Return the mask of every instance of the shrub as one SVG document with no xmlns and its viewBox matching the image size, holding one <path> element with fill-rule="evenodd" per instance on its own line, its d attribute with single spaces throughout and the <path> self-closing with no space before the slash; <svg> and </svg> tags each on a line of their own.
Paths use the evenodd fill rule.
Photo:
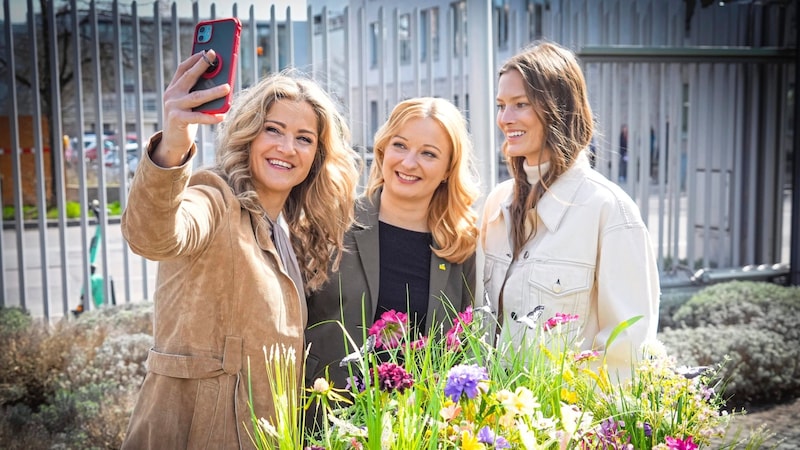
<svg viewBox="0 0 800 450">
<path fill-rule="evenodd" d="M 24 309 L 17 307 L 0 307 L 0 335 L 3 335 L 17 333 L 25 330 L 29 328 L 32 322 L 32 319 L 29 313 Z"/>
<path fill-rule="evenodd" d="M 709 365 L 726 354 L 729 359 L 722 375 L 729 381 L 725 392 L 733 396 L 729 403 L 741 406 L 795 399 L 800 388 L 800 366 L 797 362 L 800 352 L 800 287 L 786 287 L 764 282 L 735 281 L 711 286 L 700 291 L 676 311 L 672 319 L 676 328 L 662 331 L 659 337 L 668 349 L 688 364 Z"/>
<path fill-rule="evenodd" d="M 120 448 L 137 392 L 145 372 L 144 364 L 148 350 L 152 345 L 152 303 L 137 303 L 99 309 L 84 313 L 78 320 L 61 321 L 53 325 L 34 323 L 16 326 L 17 332 L 0 332 L 0 346 L 5 349 L 0 354 L 0 441 L 10 449 L 19 448 Z M 1 311 L 0 318 L 3 330 L 12 329 L 5 323 L 16 324 L 25 323 L 16 312 Z"/>
</svg>

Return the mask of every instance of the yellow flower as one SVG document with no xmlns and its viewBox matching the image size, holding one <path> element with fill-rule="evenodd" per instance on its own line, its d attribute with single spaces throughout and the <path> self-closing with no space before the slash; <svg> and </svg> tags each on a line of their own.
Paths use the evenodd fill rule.
<svg viewBox="0 0 800 450">
<path fill-rule="evenodd" d="M 566 388 L 562 388 L 561 391 L 561 397 L 565 402 L 569 404 L 573 404 L 577 403 L 578 399 L 578 395 L 576 392 L 567 390 Z"/>
<path fill-rule="evenodd" d="M 479 442 L 476 436 L 471 435 L 468 431 L 463 431 L 461 438 L 461 450 L 487 450 L 484 444 Z"/>
</svg>

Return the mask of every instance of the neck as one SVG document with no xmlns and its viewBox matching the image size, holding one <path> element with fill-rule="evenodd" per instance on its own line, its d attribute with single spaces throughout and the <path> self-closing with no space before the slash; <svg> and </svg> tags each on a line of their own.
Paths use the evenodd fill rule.
<svg viewBox="0 0 800 450">
<path fill-rule="evenodd" d="M 420 202 L 404 202 L 385 194 L 385 190 L 381 195 L 381 201 L 379 215 L 379 220 L 394 226 L 413 231 L 425 232 L 429 232 L 428 221 L 428 215 L 429 201 L 424 204 Z"/>
<path fill-rule="evenodd" d="M 268 216 L 273 222 L 276 221 L 284 207 L 286 199 L 278 199 L 273 195 L 259 195 L 259 199 L 262 207 Z"/>
</svg>

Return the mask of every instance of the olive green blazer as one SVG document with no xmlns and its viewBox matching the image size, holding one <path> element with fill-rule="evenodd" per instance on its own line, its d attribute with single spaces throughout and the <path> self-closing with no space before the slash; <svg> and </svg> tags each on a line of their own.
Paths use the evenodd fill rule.
<svg viewBox="0 0 800 450">
<path fill-rule="evenodd" d="M 329 273 L 329 280 L 323 287 L 308 298 L 308 327 L 305 333 L 306 345 L 310 347 L 306 363 L 306 383 L 309 387 L 316 378 L 323 377 L 329 369 L 328 379 L 333 381 L 335 387 L 344 388 L 349 373 L 346 367 L 339 367 L 340 360 L 355 349 L 342 332 L 341 322 L 356 345 L 360 348 L 367 329 L 372 325 L 378 299 L 380 266 L 378 222 L 380 191 L 370 198 L 361 197 L 355 205 L 356 223 L 345 235 L 345 244 L 348 251 L 342 259 L 339 271 Z M 472 304 L 476 278 L 474 254 L 462 264 L 453 264 L 432 253 L 430 271 L 430 296 L 427 313 L 426 331 L 433 326 L 444 325 L 445 331 L 449 328 L 456 311 L 462 311 Z"/>
</svg>

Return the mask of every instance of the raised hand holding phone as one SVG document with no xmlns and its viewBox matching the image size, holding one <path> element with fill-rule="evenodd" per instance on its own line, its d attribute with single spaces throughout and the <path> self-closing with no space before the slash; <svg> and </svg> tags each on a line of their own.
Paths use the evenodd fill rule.
<svg viewBox="0 0 800 450">
<path fill-rule="evenodd" d="M 238 63 L 239 46 L 241 30 L 241 23 L 236 17 L 198 22 L 194 33 L 192 54 L 201 53 L 208 67 L 190 91 L 202 90 L 228 83 L 233 89 Z M 218 98 L 198 106 L 193 110 L 214 114 L 220 114 L 228 111 L 233 93 L 232 89 L 224 98 Z M 212 49 L 217 57 L 214 61 L 206 58 L 206 52 Z"/>
</svg>

